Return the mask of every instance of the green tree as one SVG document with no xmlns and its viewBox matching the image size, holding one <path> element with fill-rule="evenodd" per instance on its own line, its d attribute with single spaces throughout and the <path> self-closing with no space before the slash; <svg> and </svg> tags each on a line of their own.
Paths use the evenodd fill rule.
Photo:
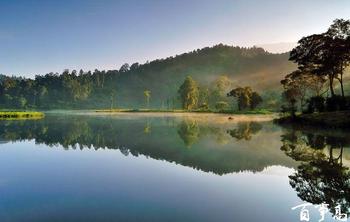
<svg viewBox="0 0 350 222">
<path fill-rule="evenodd" d="M 115 89 L 112 89 L 110 94 L 111 106 L 110 105 L 111 108 L 110 109 L 112 110 L 116 104 L 116 99 L 117 93 Z"/>
<path fill-rule="evenodd" d="M 240 111 L 249 108 L 251 105 L 251 99 L 253 91 L 252 90 L 250 87 L 239 87 L 230 91 L 227 95 L 229 97 L 235 97 L 237 100 L 238 110 Z"/>
<path fill-rule="evenodd" d="M 130 67 L 128 63 L 123 64 L 120 68 L 119 71 L 119 72 L 123 73 L 129 71 L 130 69 Z"/>
<path fill-rule="evenodd" d="M 250 108 L 253 110 L 259 105 L 263 102 L 263 100 L 261 96 L 256 92 L 253 92 L 251 96 L 251 101 Z"/>
<path fill-rule="evenodd" d="M 344 92 L 343 77 L 345 68 L 349 65 L 350 61 L 350 20 L 336 19 L 333 23 L 328 30 L 325 35 L 330 37 L 333 43 L 329 46 L 332 54 L 333 62 L 338 75 L 337 74 L 335 78 L 339 81 L 341 88 L 341 94 L 344 99 Z"/>
<path fill-rule="evenodd" d="M 189 76 L 188 76 L 180 87 L 178 91 L 179 94 L 181 99 L 183 109 L 190 110 L 194 109 L 197 107 L 199 94 L 199 90 L 196 82 Z"/>
<path fill-rule="evenodd" d="M 209 88 L 205 86 L 201 86 L 200 88 L 199 86 L 199 103 L 200 107 L 205 109 L 209 109 L 209 99 L 210 93 Z"/>
<path fill-rule="evenodd" d="M 287 105 L 282 105 L 281 109 L 282 113 L 289 113 L 293 119 L 294 117 L 295 119 L 296 115 L 297 108 L 296 105 L 297 99 L 295 99 L 299 96 L 299 92 L 294 88 L 288 88 L 290 89 L 286 89 L 282 94 L 282 98 L 287 102 Z"/>
<path fill-rule="evenodd" d="M 9 77 L 0 75 L 0 106 L 6 106 L 6 108 L 13 108 L 18 107 L 17 98 L 23 96 L 27 101 L 26 107 L 35 107 L 49 109 L 93 108 L 98 109 L 111 106 L 110 94 L 112 89 L 118 88 L 118 106 L 135 107 L 144 106 L 144 98 L 141 94 L 146 88 L 152 92 L 152 104 L 164 104 L 174 108 L 181 107 L 181 101 L 177 93 L 179 85 L 184 81 L 183 77 L 180 73 L 186 73 L 190 71 L 193 78 L 203 87 L 195 108 L 201 106 L 205 109 L 210 106 L 215 107 L 216 102 L 223 101 L 230 102 L 223 96 L 231 87 L 227 88 L 230 81 L 228 76 L 234 76 L 241 79 L 244 74 L 247 79 L 258 73 L 254 71 L 250 74 L 251 70 L 257 70 L 261 74 L 268 69 L 271 76 L 279 75 L 278 69 L 285 69 L 289 70 L 290 66 L 287 53 L 272 56 L 265 53 L 262 49 L 225 46 L 221 44 L 213 47 L 208 47 L 179 55 L 140 64 L 124 65 L 119 70 L 98 70 L 86 71 L 82 70 L 74 71 L 65 70 L 59 74 L 51 72 L 44 75 L 38 75 L 33 79 L 13 76 Z M 11 96 L 12 102 L 6 104 L 5 94 Z M 211 85 L 205 85 L 207 81 L 215 79 Z M 227 73 L 227 76 L 217 76 L 218 73 Z M 46 88 L 45 93 L 41 94 L 41 88 Z"/>
<path fill-rule="evenodd" d="M 229 104 L 227 102 L 223 101 L 220 101 L 216 103 L 215 108 L 220 111 L 223 111 L 228 108 Z"/>
<path fill-rule="evenodd" d="M 147 109 L 148 107 L 149 109 L 149 103 L 151 95 L 151 91 L 150 90 L 146 90 L 143 92 L 145 99 Z"/>
<path fill-rule="evenodd" d="M 13 101 L 13 97 L 12 96 L 8 94 L 4 94 L 4 102 L 6 106 L 12 106 Z"/>
<path fill-rule="evenodd" d="M 329 82 L 329 88 L 331 93 L 331 97 L 335 95 L 334 86 L 334 79 L 336 78 L 337 74 L 336 70 L 334 69 L 335 65 L 333 58 L 332 51 L 329 45 L 332 45 L 332 39 L 324 34 L 315 34 L 310 36 L 305 37 L 298 41 L 298 46 L 293 49 L 290 54 L 290 59 L 298 64 L 299 72 L 308 73 L 311 75 L 324 76 L 328 78 Z"/>
<path fill-rule="evenodd" d="M 349 65 L 350 59 L 350 51 L 349 53 L 350 43 L 349 39 L 350 33 L 350 20 L 336 19 L 327 32 L 324 33 L 311 35 L 303 38 L 298 41 L 298 46 L 293 49 L 290 54 L 290 60 L 297 63 L 299 69 L 312 75 L 323 76 L 327 77 L 329 83 L 329 87 L 332 97 L 335 97 L 334 82 L 335 79 L 339 80 L 341 87 L 341 94 L 344 99 L 343 76 L 345 68 Z"/>
<path fill-rule="evenodd" d="M 231 88 L 233 84 L 232 80 L 226 75 L 220 75 L 211 85 L 210 99 L 210 103 L 214 105 L 219 101 L 225 101 L 227 100 L 226 95 L 227 93 Z"/>
<path fill-rule="evenodd" d="M 27 103 L 27 100 L 22 96 L 17 99 L 18 107 L 21 108 L 25 108 Z"/>
<path fill-rule="evenodd" d="M 283 86 L 284 90 L 291 90 L 293 96 L 296 101 L 300 101 L 300 109 L 302 110 L 305 105 L 307 100 L 306 97 L 309 95 L 313 95 L 318 96 L 321 94 L 321 90 L 323 89 L 324 84 L 326 81 L 324 76 L 313 75 L 306 71 L 307 70 L 301 70 L 299 69 L 285 76 L 285 78 L 280 82 Z"/>
</svg>

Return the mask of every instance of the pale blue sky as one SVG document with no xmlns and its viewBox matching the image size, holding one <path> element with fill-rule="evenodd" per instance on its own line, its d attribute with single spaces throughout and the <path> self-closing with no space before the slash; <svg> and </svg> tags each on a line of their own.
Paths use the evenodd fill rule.
<svg viewBox="0 0 350 222">
<path fill-rule="evenodd" d="M 344 0 L 244 0 L 239 1 L 231 0 L 88 0 L 0 0 L 0 73 L 11 75 L 19 75 L 31 77 L 37 74 L 44 74 L 51 71 L 60 72 L 64 69 L 117 69 L 124 63 L 142 62 L 174 55 L 195 49 L 220 43 L 242 46 L 249 46 L 269 43 L 290 42 L 295 42 L 303 36 L 325 31 L 334 19 L 339 18 L 350 19 L 350 0 Z"/>
</svg>

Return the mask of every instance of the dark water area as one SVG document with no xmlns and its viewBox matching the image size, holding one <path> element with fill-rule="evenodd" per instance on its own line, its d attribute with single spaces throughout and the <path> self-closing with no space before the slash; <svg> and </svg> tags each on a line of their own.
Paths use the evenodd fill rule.
<svg viewBox="0 0 350 222">
<path fill-rule="evenodd" d="M 230 121 L 226 118 L 207 117 L 199 115 L 137 115 L 133 114 L 113 115 L 98 115 L 48 114 L 43 120 L 0 121 L 0 221 L 182 221 L 264 221 L 268 222 L 299 221 L 300 208 L 293 210 L 291 208 L 303 203 L 310 203 L 309 209 L 310 221 L 318 221 L 320 217 L 319 204 L 329 204 L 324 221 L 336 221 L 333 216 L 350 212 L 350 134 L 346 132 L 315 129 L 292 129 L 282 128 L 268 121 L 247 118 Z"/>
</svg>

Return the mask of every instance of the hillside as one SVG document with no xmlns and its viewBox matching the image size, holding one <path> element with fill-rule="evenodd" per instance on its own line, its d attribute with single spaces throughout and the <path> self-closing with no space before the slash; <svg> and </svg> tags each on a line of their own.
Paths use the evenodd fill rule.
<svg viewBox="0 0 350 222">
<path fill-rule="evenodd" d="M 233 81 L 235 86 L 250 86 L 262 94 L 273 91 L 280 91 L 280 81 L 284 75 L 294 70 L 296 66 L 288 61 L 289 53 L 277 54 L 268 53 L 261 48 L 244 48 L 228 46 L 220 44 L 213 47 L 208 47 L 179 55 L 142 64 L 135 63 L 131 65 L 125 64 L 118 70 L 86 72 L 81 70 L 78 72 L 74 70 L 70 72 L 66 70 L 62 74 L 54 73 L 38 76 L 34 80 L 21 78 L 2 77 L 0 101 L 4 108 L 20 107 L 33 107 L 49 109 L 54 108 L 104 108 L 112 106 L 135 108 L 144 106 L 144 90 L 151 90 L 150 106 L 156 108 L 171 103 L 177 107 L 177 91 L 184 78 L 189 75 L 201 85 L 211 86 L 210 84 L 221 75 L 226 75 Z"/>
</svg>

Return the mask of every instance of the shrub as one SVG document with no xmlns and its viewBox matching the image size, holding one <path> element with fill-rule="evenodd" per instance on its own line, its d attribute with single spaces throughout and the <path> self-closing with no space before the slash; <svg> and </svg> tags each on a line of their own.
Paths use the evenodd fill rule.
<svg viewBox="0 0 350 222">
<path fill-rule="evenodd" d="M 229 105 L 228 103 L 224 101 L 219 101 L 221 102 L 217 102 L 215 106 L 216 109 L 220 111 L 224 111 Z"/>
<path fill-rule="evenodd" d="M 209 110 L 209 107 L 207 103 L 203 103 L 199 106 L 199 110 L 201 111 L 205 111 Z"/>
<path fill-rule="evenodd" d="M 350 96 L 346 96 L 345 98 L 345 102 L 346 108 L 345 106 L 346 110 L 350 110 Z"/>
<path fill-rule="evenodd" d="M 327 98 L 326 101 L 326 110 L 330 112 L 335 111 L 346 110 L 347 106 L 346 101 L 346 99 L 339 95 L 335 95 L 335 96 Z"/>
<path fill-rule="evenodd" d="M 308 99 L 307 104 L 307 109 L 306 113 L 323 112 L 325 111 L 325 98 L 321 96 L 315 96 Z"/>
</svg>

